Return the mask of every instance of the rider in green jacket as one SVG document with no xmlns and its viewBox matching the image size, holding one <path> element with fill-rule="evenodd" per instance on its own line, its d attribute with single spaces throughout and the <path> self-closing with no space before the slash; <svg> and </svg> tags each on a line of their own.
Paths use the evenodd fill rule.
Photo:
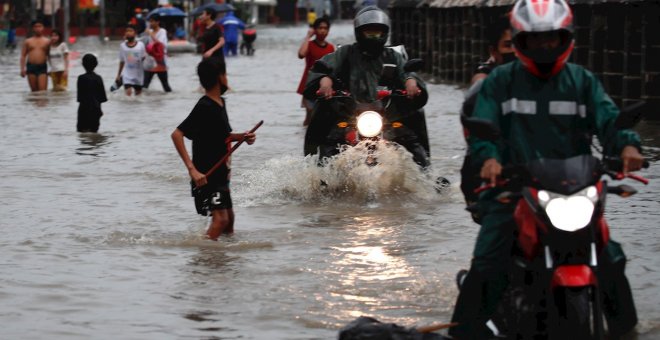
<svg viewBox="0 0 660 340">
<path fill-rule="evenodd" d="M 505 142 L 501 145 L 469 136 L 470 151 L 477 163 L 482 164 L 480 176 L 494 185 L 502 170 L 502 165 L 517 164 L 541 158 L 563 159 L 578 155 L 590 153 L 593 134 L 597 136 L 606 154 L 620 156 L 624 163 L 624 172 L 640 169 L 643 161 L 640 151 L 640 138 L 631 130 L 616 131 L 614 123 L 619 111 L 594 75 L 580 66 L 566 63 L 574 44 L 572 32 L 572 13 L 565 0 L 519 0 L 511 12 L 514 47 L 518 60 L 498 67 L 486 78 L 480 91 L 473 114 L 475 118 L 489 120 L 497 125 Z M 484 339 L 492 335 L 486 324 L 493 313 L 507 284 L 507 275 L 514 238 L 515 223 L 513 219 L 514 204 L 499 203 L 495 198 L 499 192 L 495 188 L 482 194 L 479 199 L 479 213 L 482 217 L 482 225 L 476 241 L 471 268 L 463 281 L 452 319 L 459 326 L 451 327 L 449 334 L 458 339 Z M 629 284 L 624 274 L 625 256 L 619 244 L 610 240 L 600 260 L 599 282 L 605 297 L 604 309 L 610 333 L 616 336 L 630 331 L 638 321 Z"/>
</svg>

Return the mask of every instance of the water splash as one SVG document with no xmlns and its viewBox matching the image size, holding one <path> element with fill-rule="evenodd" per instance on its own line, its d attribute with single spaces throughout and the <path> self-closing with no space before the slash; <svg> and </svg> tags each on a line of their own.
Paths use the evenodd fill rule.
<svg viewBox="0 0 660 340">
<path fill-rule="evenodd" d="M 406 199 L 414 201 L 433 201 L 441 197 L 436 189 L 436 176 L 433 169 L 422 170 L 412 159 L 412 155 L 402 147 L 395 144 L 380 141 L 373 155 L 378 160 L 378 165 L 372 166 L 366 164 L 367 146 L 366 142 L 362 142 L 354 147 L 347 147 L 339 155 L 327 160 L 324 167 L 317 166 L 318 156 L 301 157 L 289 156 L 268 160 L 261 168 L 245 173 L 237 179 L 234 194 L 235 200 L 243 206 L 270 205 L 280 204 L 294 200 L 312 203 L 322 201 L 337 200 L 370 203 Z"/>
</svg>

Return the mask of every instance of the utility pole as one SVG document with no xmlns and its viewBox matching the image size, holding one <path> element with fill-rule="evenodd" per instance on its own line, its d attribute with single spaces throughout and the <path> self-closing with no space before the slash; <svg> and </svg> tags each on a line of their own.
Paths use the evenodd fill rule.
<svg viewBox="0 0 660 340">
<path fill-rule="evenodd" d="M 53 27 L 53 29 L 57 29 L 58 25 L 57 18 L 57 11 L 61 5 L 57 4 L 62 1 L 58 0 L 49 0 L 51 8 L 51 27 Z M 64 37 L 60 37 L 61 40 Z"/>
<path fill-rule="evenodd" d="M 70 27 L 70 0 L 63 0 L 63 29 L 64 41 L 68 43 L 70 34 L 69 25 Z"/>
<path fill-rule="evenodd" d="M 31 20 L 36 20 L 37 16 L 36 14 L 37 0 L 31 0 L 30 11 L 30 16 Z"/>
<path fill-rule="evenodd" d="M 105 28 L 106 24 L 105 17 L 105 0 L 101 0 L 99 1 L 100 21 L 100 34 L 99 38 L 100 38 L 102 42 L 104 42 L 105 34 Z"/>
</svg>

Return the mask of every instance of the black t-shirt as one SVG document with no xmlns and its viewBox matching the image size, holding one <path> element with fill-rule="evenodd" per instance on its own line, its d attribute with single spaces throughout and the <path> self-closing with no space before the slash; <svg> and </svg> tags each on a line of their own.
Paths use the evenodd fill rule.
<svg viewBox="0 0 660 340">
<path fill-rule="evenodd" d="M 77 82 L 77 101 L 83 106 L 100 111 L 101 103 L 106 102 L 107 99 L 102 78 L 93 72 L 89 72 L 79 76 Z"/>
<path fill-rule="evenodd" d="M 466 97 L 463 103 L 462 108 L 462 115 L 467 117 L 471 117 L 475 106 L 479 91 L 483 82 L 482 80 L 476 82 L 470 87 L 466 93 Z M 485 62 L 480 64 L 475 71 L 475 75 L 480 73 L 488 75 L 493 69 L 497 66 L 494 61 L 489 59 L 489 60 Z"/>
<path fill-rule="evenodd" d="M 203 46 L 203 52 L 207 51 L 217 44 L 220 39 L 224 36 L 222 29 L 218 24 L 214 24 L 211 28 L 205 28 L 202 38 Z M 214 52 L 212 56 L 224 60 L 223 48 L 219 48 Z"/>
<path fill-rule="evenodd" d="M 199 172 L 205 173 L 211 168 L 223 157 L 227 154 L 230 148 L 230 144 L 227 140 L 232 130 L 230 125 L 225 107 L 220 105 L 209 97 L 204 96 L 197 103 L 189 115 L 178 127 L 183 133 L 186 138 L 192 140 L 193 158 L 193 163 Z M 208 179 L 209 183 L 225 186 L 229 183 L 230 167 L 228 161 L 216 171 Z"/>
</svg>

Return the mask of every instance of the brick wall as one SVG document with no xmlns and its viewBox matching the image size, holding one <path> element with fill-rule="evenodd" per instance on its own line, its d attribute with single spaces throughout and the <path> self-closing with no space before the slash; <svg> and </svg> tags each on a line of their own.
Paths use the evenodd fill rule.
<svg viewBox="0 0 660 340">
<path fill-rule="evenodd" d="M 594 4 L 582 2 L 572 5 L 575 17 L 575 47 L 570 61 L 584 66 L 600 78 L 606 90 L 617 104 L 624 105 L 643 99 L 649 103 L 655 118 L 660 119 L 660 1 L 608 2 Z M 390 9 L 392 20 L 392 43 L 405 45 L 410 56 L 426 60 L 425 71 L 430 81 L 463 85 L 467 84 L 478 64 L 486 59 L 488 54 L 485 33 L 491 22 L 508 11 L 510 6 L 480 7 L 473 6 L 441 8 L 425 6 L 399 6 L 395 3 Z"/>
</svg>

